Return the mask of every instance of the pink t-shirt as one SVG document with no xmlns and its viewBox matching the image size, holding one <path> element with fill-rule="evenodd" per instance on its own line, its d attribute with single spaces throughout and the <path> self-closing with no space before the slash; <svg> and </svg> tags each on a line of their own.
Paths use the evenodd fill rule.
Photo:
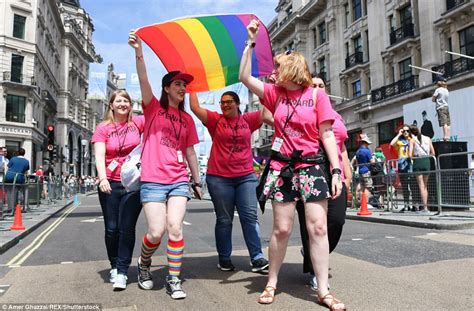
<svg viewBox="0 0 474 311">
<path fill-rule="evenodd" d="M 303 150 L 302 157 L 318 154 L 319 149 L 319 125 L 326 121 L 334 122 L 335 117 L 335 113 L 331 105 L 329 98 L 323 90 L 317 90 L 316 106 L 313 100 L 313 88 L 308 88 L 291 91 L 281 87 L 271 84 L 265 83 L 264 90 L 264 105 L 273 113 L 274 119 L 275 133 L 273 137 L 273 141 L 278 137 L 283 139 L 283 143 L 279 152 L 285 156 L 291 156 L 293 150 Z M 274 170 L 280 170 L 287 163 L 276 161 L 271 161 L 271 168 Z M 311 164 L 298 163 L 295 168 L 301 168 L 311 166 Z"/>
<path fill-rule="evenodd" d="M 332 126 L 336 141 L 338 149 L 338 155 L 340 166 L 342 172 L 341 176 L 344 181 L 345 179 L 344 170 L 342 169 L 343 167 L 342 156 L 342 150 L 345 142 L 348 138 L 348 134 L 342 118 L 339 113 L 335 112 L 335 117 L 334 122 Z"/>
<path fill-rule="evenodd" d="M 168 184 L 172 184 L 189 180 L 186 168 L 186 161 L 178 161 L 178 150 L 181 151 L 182 157 L 185 160 L 187 147 L 193 146 L 199 142 L 194 121 L 188 113 L 169 106 L 167 111 L 161 107 L 158 100 L 154 96 L 147 106 L 142 105 L 145 117 L 144 149 L 142 154 L 141 167 L 141 181 Z"/>
<path fill-rule="evenodd" d="M 105 143 L 106 149 L 105 160 L 107 180 L 120 181 L 121 166 L 130 152 L 140 143 L 140 136 L 144 129 L 145 120 L 143 116 L 137 116 L 132 118 L 133 122 L 129 124 L 126 122 L 106 124 L 102 123 L 97 126 L 92 138 L 92 143 L 101 142 Z M 112 171 L 108 168 L 110 164 L 114 159 L 118 162 L 118 166 Z"/>
<path fill-rule="evenodd" d="M 207 110 L 208 118 L 206 126 L 213 140 L 210 156 L 208 163 L 207 174 L 215 175 L 230 178 L 244 176 L 254 172 L 253 165 L 253 158 L 251 148 L 251 133 L 261 126 L 260 116 L 261 112 L 259 111 L 247 113 L 232 119 L 227 119 L 221 114 Z"/>
</svg>

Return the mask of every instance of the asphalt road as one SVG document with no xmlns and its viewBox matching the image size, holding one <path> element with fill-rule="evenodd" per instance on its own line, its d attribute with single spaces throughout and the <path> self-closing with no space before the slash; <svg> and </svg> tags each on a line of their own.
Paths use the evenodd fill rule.
<svg viewBox="0 0 474 311">
<path fill-rule="evenodd" d="M 137 239 L 132 266 L 129 272 L 129 286 L 124 292 L 113 292 L 107 281 L 109 268 L 103 238 L 103 221 L 96 196 L 82 198 L 81 205 L 74 209 L 66 209 L 0 257 L 0 303 L 18 303 L 22 302 L 41 303 L 100 303 L 103 309 L 132 310 L 175 310 L 261 309 L 266 307 L 257 304 L 256 300 L 266 281 L 265 276 L 250 272 L 249 258 L 242 235 L 237 215 L 234 220 L 233 261 L 238 270 L 230 273 L 224 273 L 216 269 L 217 259 L 214 243 L 214 215 L 211 201 L 190 201 L 185 220 L 186 253 L 183 265 L 184 288 L 188 291 L 188 298 L 182 301 L 173 301 L 167 296 L 163 287 L 166 273 L 166 259 L 162 245 L 153 258 L 153 273 L 156 287 L 151 291 L 139 290 L 136 284 L 135 260 L 139 253 L 140 241 L 147 226 L 142 212 L 137 227 Z M 340 243 L 330 259 L 332 288 L 351 310 L 474 310 L 472 290 L 474 283 L 474 231 L 437 231 L 407 227 L 352 221 L 347 221 Z M 281 275 L 275 302 L 270 308 L 286 310 L 306 308 L 325 309 L 316 304 L 314 294 L 307 285 L 308 276 L 302 274 L 299 234 L 296 223 Z M 261 218 L 261 232 L 263 244 L 266 253 L 272 225 L 271 209 L 269 207 Z"/>
</svg>

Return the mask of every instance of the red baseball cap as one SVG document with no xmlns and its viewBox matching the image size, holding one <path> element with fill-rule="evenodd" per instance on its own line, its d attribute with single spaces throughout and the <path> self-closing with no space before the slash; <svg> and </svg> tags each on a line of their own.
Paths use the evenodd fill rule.
<svg viewBox="0 0 474 311">
<path fill-rule="evenodd" d="M 172 71 L 168 73 L 162 78 L 162 87 L 169 86 L 173 81 L 178 80 L 182 80 L 188 84 L 192 82 L 194 78 L 193 77 L 192 75 L 178 71 Z"/>
</svg>

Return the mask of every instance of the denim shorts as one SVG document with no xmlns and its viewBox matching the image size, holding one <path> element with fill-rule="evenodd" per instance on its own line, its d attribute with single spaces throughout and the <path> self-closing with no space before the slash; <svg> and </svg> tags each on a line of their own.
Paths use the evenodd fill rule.
<svg viewBox="0 0 474 311">
<path fill-rule="evenodd" d="M 170 197 L 175 196 L 187 197 L 189 201 L 190 199 L 189 186 L 188 182 L 180 182 L 172 184 L 164 184 L 149 182 L 142 182 L 140 190 L 140 197 L 142 203 L 155 202 L 165 203 Z"/>
</svg>

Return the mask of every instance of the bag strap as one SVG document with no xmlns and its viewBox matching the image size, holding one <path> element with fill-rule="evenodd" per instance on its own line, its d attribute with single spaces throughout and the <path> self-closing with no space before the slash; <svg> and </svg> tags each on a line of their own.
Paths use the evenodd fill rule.
<svg viewBox="0 0 474 311">
<path fill-rule="evenodd" d="M 429 154 L 423 147 L 418 140 L 417 138 L 415 141 L 415 143 L 416 143 L 418 144 L 420 148 L 424 151 L 425 155 L 428 156 Z M 423 136 L 421 136 L 421 140 L 423 140 Z"/>
</svg>

